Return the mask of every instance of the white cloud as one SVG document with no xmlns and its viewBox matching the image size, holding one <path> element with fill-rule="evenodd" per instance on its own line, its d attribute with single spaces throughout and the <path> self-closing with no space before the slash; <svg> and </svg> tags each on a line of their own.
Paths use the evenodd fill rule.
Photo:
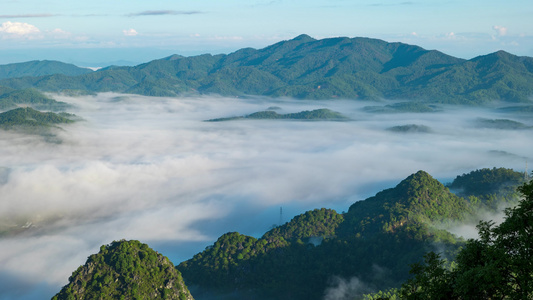
<svg viewBox="0 0 533 300">
<path fill-rule="evenodd" d="M 494 27 L 493 25 L 493 30 L 495 30 L 497 32 L 498 36 L 506 36 L 508 31 L 509 30 L 505 27 L 496 25 Z"/>
<path fill-rule="evenodd" d="M 1 24 L 0 29 L 0 33 L 3 33 L 8 35 L 12 37 L 29 37 L 40 33 L 40 30 L 35 26 L 31 24 L 27 23 L 17 22 L 12 22 L 8 21 Z"/>
<path fill-rule="evenodd" d="M 66 39 L 71 37 L 71 33 L 63 30 L 59 28 L 57 28 L 49 32 L 50 36 L 51 36 L 56 39 Z"/>
<path fill-rule="evenodd" d="M 44 143 L 41 138 L 9 132 L 0 135 L 0 188 L 0 227 L 21 228 L 29 221 L 34 225 L 24 234 L 11 238 L 0 238 L 0 295 L 15 299 L 34 299 L 51 298 L 67 280 L 71 273 L 102 245 L 121 238 L 138 239 L 151 245 L 172 240 L 176 246 L 163 254 L 180 256 L 186 259 L 213 242 L 219 235 L 228 231 L 238 231 L 244 234 L 263 233 L 279 219 L 279 207 L 283 206 L 285 218 L 319 207 L 347 209 L 351 203 L 375 194 L 381 188 L 394 186 L 400 180 L 421 169 L 437 177 L 449 178 L 479 167 L 524 165 L 521 156 L 528 156 L 533 145 L 529 131 L 512 132 L 471 128 L 468 121 L 475 117 L 503 118 L 482 110 L 452 111 L 429 114 L 372 115 L 359 110 L 365 103 L 350 101 L 268 101 L 262 98 L 244 100 L 229 98 L 155 98 L 130 95 L 102 94 L 94 97 L 54 97 L 77 105 L 78 109 L 72 111 L 86 120 L 57 132 L 63 143 L 58 144 Z M 207 119 L 252 113 L 270 106 L 280 106 L 282 114 L 325 107 L 348 114 L 355 122 L 202 122 Z M 422 135 L 401 135 L 388 132 L 384 128 L 411 123 L 431 126 L 435 133 Z M 348 295 L 361 286 L 357 279 L 335 282 L 339 295 Z M 517 156 L 495 156 L 490 150 L 506 151 Z M 183 250 L 184 245 L 191 245 L 189 253 Z"/>
<path fill-rule="evenodd" d="M 126 36 L 137 36 L 138 34 L 138 33 L 135 29 L 131 28 L 132 29 L 123 30 L 123 34 Z"/>
</svg>

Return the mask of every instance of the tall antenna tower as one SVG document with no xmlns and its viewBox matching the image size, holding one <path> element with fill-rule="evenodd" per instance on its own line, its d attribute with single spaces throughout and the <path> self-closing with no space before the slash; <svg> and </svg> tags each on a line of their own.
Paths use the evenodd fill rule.
<svg viewBox="0 0 533 300">
<path fill-rule="evenodd" d="M 283 214 L 282 207 L 280 207 L 280 211 L 279 224 L 281 226 L 283 222 Z"/>
</svg>

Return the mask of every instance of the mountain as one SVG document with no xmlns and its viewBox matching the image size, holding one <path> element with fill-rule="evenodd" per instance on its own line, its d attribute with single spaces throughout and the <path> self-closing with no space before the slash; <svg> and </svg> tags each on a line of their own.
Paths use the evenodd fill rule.
<svg viewBox="0 0 533 300">
<path fill-rule="evenodd" d="M 296 113 L 283 114 L 279 114 L 276 112 L 271 110 L 256 112 L 249 115 L 238 117 L 233 117 L 221 118 L 206 120 L 210 122 L 215 122 L 237 120 L 247 119 L 260 120 L 271 119 L 294 120 L 298 120 L 317 121 L 321 120 L 336 121 L 344 121 L 349 119 L 340 113 L 326 109 L 318 109 L 310 111 L 304 111 Z"/>
<path fill-rule="evenodd" d="M 533 182 L 529 181 L 518 187 L 517 191 L 522 195 L 515 207 L 504 210 L 505 217 L 499 225 L 492 220 L 479 222 L 477 227 L 479 238 L 469 240 L 459 252 L 452 267 L 436 253 L 430 252 L 424 256 L 424 262 L 414 264 L 411 271 L 413 275 L 408 281 L 404 283 L 399 291 L 390 291 L 402 299 L 529 299 L 533 299 L 533 237 L 531 233 L 533 229 Z"/>
<path fill-rule="evenodd" d="M 308 211 L 295 217 L 290 221 L 267 232 L 259 239 L 234 232 L 225 233 L 211 246 L 173 268 L 169 260 L 137 241 L 121 241 L 102 246 L 99 253 L 89 257 L 85 265 L 78 268 L 69 279 L 69 283 L 52 299 L 102 299 L 123 297 L 127 299 L 141 298 L 192 299 L 185 282 L 197 299 L 323 299 L 326 294 L 335 293 L 335 284 L 342 288 L 354 284 L 357 288 L 350 297 L 355 298 L 376 299 L 380 296 L 396 294 L 396 289 L 409 278 L 409 265 L 421 261 L 426 252 L 438 250 L 443 256 L 453 260 L 463 246 L 471 244 L 435 226 L 446 220 L 461 221 L 489 205 L 491 197 L 503 203 L 520 197 L 515 188 L 524 182 L 524 174 L 503 168 L 478 170 L 458 176 L 449 185 L 469 198 L 460 198 L 424 171 L 414 173 L 392 188 L 386 189 L 367 199 L 354 203 L 346 213 L 339 214 L 333 210 L 324 208 Z"/>
<path fill-rule="evenodd" d="M 0 79 L 30 76 L 35 77 L 56 74 L 62 74 L 70 76 L 74 76 L 90 73 L 93 71 L 86 68 L 81 68 L 74 65 L 56 61 L 51 61 L 47 60 L 37 61 L 0 65 Z"/>
<path fill-rule="evenodd" d="M 458 176 L 447 186 L 458 195 L 466 198 L 470 198 L 472 202 L 478 202 L 487 208 L 493 211 L 498 211 L 501 205 L 515 202 L 518 196 L 515 188 L 526 181 L 527 174 L 516 172 L 511 169 L 501 168 L 484 168 L 464 174 Z"/>
<path fill-rule="evenodd" d="M 181 274 L 174 267 L 170 260 L 138 241 L 129 241 L 121 240 L 101 247 L 99 253 L 89 256 L 86 263 L 75 271 L 69 279 L 69 283 L 63 287 L 59 293 L 54 296 L 52 300 L 69 299 L 169 299 L 192 300 L 193 298 L 183 281 Z"/>
<path fill-rule="evenodd" d="M 430 127 L 423 125 L 412 124 L 409 124 L 405 125 L 400 125 L 387 128 L 387 130 L 392 131 L 390 132 L 405 133 L 431 133 L 432 131 Z"/>
<path fill-rule="evenodd" d="M 506 119 L 490 119 L 478 118 L 476 121 L 476 126 L 479 128 L 489 128 L 493 129 L 512 130 L 531 129 L 532 127 L 517 121 Z"/>
<path fill-rule="evenodd" d="M 58 114 L 51 112 L 41 112 L 28 107 L 23 107 L 11 110 L 6 112 L 0 113 L 0 129 L 27 128 L 49 127 L 58 124 L 64 124 L 73 123 L 76 116 L 71 114 L 63 113 Z"/>
<path fill-rule="evenodd" d="M 22 89 L 15 89 L 3 87 L 0 87 L 0 110 L 5 110 L 15 108 L 19 106 L 30 106 L 34 108 L 39 110 L 62 111 L 71 108 L 71 105 L 64 102 L 57 101 L 48 97 L 42 93 L 37 90 L 32 88 Z"/>
<path fill-rule="evenodd" d="M 495 100 L 511 102 L 528 102 L 533 94 L 533 57 L 520 57 L 501 51 L 469 60 L 459 59 L 440 52 L 402 43 L 389 43 L 378 39 L 341 37 L 316 40 L 304 34 L 290 40 L 282 41 L 262 49 L 245 48 L 226 55 L 203 55 L 188 57 L 176 55 L 132 67 L 115 67 L 76 76 L 68 76 L 61 74 L 36 77 L 13 78 L 1 80 L 0 85 L 18 89 L 33 87 L 44 91 L 85 90 L 96 92 L 111 91 L 156 96 L 170 96 L 196 94 L 217 94 L 231 96 L 260 95 L 274 97 L 292 97 L 302 99 L 328 99 L 337 98 L 360 99 L 406 99 L 436 103 L 469 104 L 480 104 Z"/>
<path fill-rule="evenodd" d="M 205 295 L 246 292 L 246 297 L 258 299 L 321 299 L 334 278 L 357 278 L 367 287 L 367 291 L 395 287 L 408 278 L 409 264 L 416 262 L 429 250 L 439 247 L 452 257 L 463 242 L 446 231 L 432 226 L 433 222 L 441 222 L 445 220 L 461 220 L 475 211 L 476 205 L 453 194 L 443 185 L 425 172 L 419 171 L 399 183 L 396 187 L 385 190 L 365 200 L 354 203 L 347 213 L 339 214 L 332 210 L 322 208 L 307 212 L 294 218 L 289 222 L 264 234 L 261 238 L 257 239 L 234 232 L 223 235 L 213 245 L 177 267 L 182 273 L 188 285 L 199 287 L 196 296 L 200 299 Z"/>
</svg>

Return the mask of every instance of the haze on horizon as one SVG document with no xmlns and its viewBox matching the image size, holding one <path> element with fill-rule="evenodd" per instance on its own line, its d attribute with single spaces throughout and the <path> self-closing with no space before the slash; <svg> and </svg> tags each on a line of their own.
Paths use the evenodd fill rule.
<svg viewBox="0 0 533 300">
<path fill-rule="evenodd" d="M 71 273 L 102 245 L 121 239 L 137 239 L 179 263 L 210 245 L 223 233 L 234 231 L 258 237 L 279 222 L 279 208 L 283 206 L 284 222 L 307 210 L 324 207 L 343 212 L 354 202 L 372 196 L 381 189 L 391 187 L 417 170 L 425 170 L 437 179 L 452 181 L 454 177 L 478 168 L 509 167 L 521 172 L 533 146 L 530 130 L 502 130 L 475 127 L 477 118 L 511 118 L 531 126 L 531 119 L 497 113 L 489 108 L 462 108 L 446 107 L 442 112 L 415 114 L 374 114 L 363 111 L 362 106 L 380 104 L 338 100 L 311 101 L 255 97 L 248 99 L 216 97 L 162 98 L 104 93 L 99 95 L 73 98 L 53 95 L 55 99 L 75 104 L 77 108 L 70 111 L 85 119 L 55 132 L 62 143 L 48 143 L 40 136 L 31 136 L 13 132 L 2 132 L 0 143 L 3 153 L 0 159 L 0 218 L 5 226 L 26 226 L 31 228 L 20 234 L 0 239 L 0 299 L 40 299 L 53 296 L 66 283 Z M 274 106 L 280 107 L 279 114 L 327 107 L 353 119 L 346 122 L 315 122 L 256 120 L 221 122 L 202 122 L 208 119 L 253 113 Z M 431 133 L 396 133 L 388 131 L 388 127 L 415 123 L 431 127 Z"/>
<path fill-rule="evenodd" d="M 212 0 L 182 2 L 156 1 L 69 1 L 55 0 L 43 1 L 29 0 L 25 1 L 4 1 L 0 15 L 0 64 L 37 60 L 52 59 L 87 67 L 102 67 L 112 63 L 123 64 L 136 64 L 175 54 L 188 55 L 229 53 L 244 47 L 261 48 L 279 41 L 293 38 L 301 34 L 307 34 L 317 39 L 340 36 L 377 38 L 390 42 L 402 42 L 421 46 L 429 50 L 435 49 L 450 55 L 468 59 L 501 50 L 521 56 L 533 56 L 533 23 L 529 20 L 533 12 L 533 2 L 517 0 L 501 1 L 450 1 L 436 0 L 419 2 L 395 0 L 391 1 L 371 0 L 358 1 L 328 0 L 298 1 L 276 0 L 235 1 L 223 2 Z"/>
</svg>

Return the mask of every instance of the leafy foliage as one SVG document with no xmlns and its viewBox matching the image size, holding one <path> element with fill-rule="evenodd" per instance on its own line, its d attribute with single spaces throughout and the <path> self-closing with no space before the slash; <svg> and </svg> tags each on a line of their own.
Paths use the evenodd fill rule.
<svg viewBox="0 0 533 300">
<path fill-rule="evenodd" d="M 69 284 L 63 287 L 59 293 L 52 298 L 53 300 L 66 299 L 170 299 L 189 300 L 193 299 L 184 283 L 180 273 L 174 267 L 170 260 L 138 241 L 127 241 L 121 240 L 100 248 L 100 253 L 89 256 L 85 265 L 78 268 L 69 279 Z"/>
<path fill-rule="evenodd" d="M 533 293 L 533 181 L 522 185 L 518 190 L 525 196 L 516 207 L 505 209 L 505 221 L 496 227 L 492 221 L 481 222 L 478 226 L 480 239 L 474 240 L 469 240 L 457 256 L 456 265 L 450 269 L 445 266 L 445 262 L 436 253 L 428 253 L 424 263 L 414 264 L 411 271 L 415 276 L 404 284 L 401 291 L 403 298 L 408 299 L 532 299 Z"/>
</svg>

